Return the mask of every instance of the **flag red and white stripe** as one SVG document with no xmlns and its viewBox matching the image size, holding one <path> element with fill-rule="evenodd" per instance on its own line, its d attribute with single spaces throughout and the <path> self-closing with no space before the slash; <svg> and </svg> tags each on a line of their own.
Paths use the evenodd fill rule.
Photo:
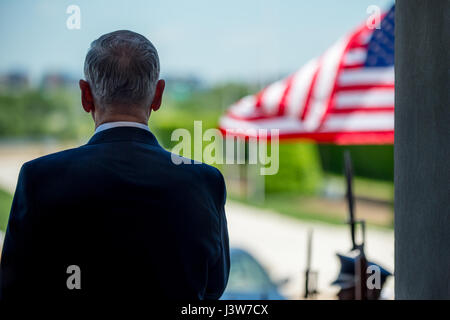
<svg viewBox="0 0 450 320">
<path fill-rule="evenodd" d="M 271 84 L 255 95 L 245 97 L 233 104 L 220 120 L 220 129 L 225 133 L 232 132 L 236 129 L 279 129 L 280 138 L 304 138 L 326 143 L 347 144 L 380 144 L 393 143 L 394 135 L 394 65 L 367 66 L 368 46 L 375 29 L 369 29 L 365 24 L 340 39 L 320 57 L 310 61 L 297 71 L 286 78 Z"/>
</svg>

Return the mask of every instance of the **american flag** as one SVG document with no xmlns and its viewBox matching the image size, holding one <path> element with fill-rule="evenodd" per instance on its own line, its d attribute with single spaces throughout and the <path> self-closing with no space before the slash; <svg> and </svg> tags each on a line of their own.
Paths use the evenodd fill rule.
<svg viewBox="0 0 450 320">
<path fill-rule="evenodd" d="M 388 12 L 382 15 L 379 29 L 371 29 L 364 23 L 354 31 L 341 38 L 320 57 L 310 61 L 297 71 L 286 78 L 271 84 L 255 95 L 245 97 L 232 105 L 221 119 L 219 126 L 223 133 L 239 134 L 236 130 L 248 132 L 248 129 L 279 129 L 280 138 L 303 138 L 325 143 L 346 144 L 392 144 L 394 139 L 394 29 L 395 5 Z"/>
</svg>

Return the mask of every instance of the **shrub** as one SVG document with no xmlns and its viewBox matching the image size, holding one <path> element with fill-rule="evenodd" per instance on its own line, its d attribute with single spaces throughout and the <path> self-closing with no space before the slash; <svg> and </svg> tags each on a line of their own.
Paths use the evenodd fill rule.
<svg viewBox="0 0 450 320">
<path fill-rule="evenodd" d="M 303 194 L 313 194 L 318 192 L 320 188 L 322 180 L 322 172 L 318 150 L 316 144 L 308 143 L 298 143 L 291 142 L 287 143 L 280 143 L 279 156 L 279 172 L 275 175 L 265 177 L 266 193 L 293 192 L 297 192 Z"/>
</svg>

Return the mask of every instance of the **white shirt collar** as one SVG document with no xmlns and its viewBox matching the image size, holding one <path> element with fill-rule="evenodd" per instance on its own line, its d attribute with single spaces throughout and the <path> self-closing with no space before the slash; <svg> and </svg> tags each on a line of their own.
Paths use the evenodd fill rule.
<svg viewBox="0 0 450 320">
<path fill-rule="evenodd" d="M 134 127 L 149 131 L 150 131 L 149 127 L 146 125 L 141 123 L 126 121 L 118 121 L 116 122 L 110 122 L 104 123 L 98 126 L 95 130 L 94 134 L 109 129 L 117 127 Z"/>
</svg>

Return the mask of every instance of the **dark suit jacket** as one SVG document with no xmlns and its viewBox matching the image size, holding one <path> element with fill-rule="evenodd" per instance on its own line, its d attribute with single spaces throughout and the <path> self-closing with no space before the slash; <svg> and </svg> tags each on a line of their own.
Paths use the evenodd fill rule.
<svg viewBox="0 0 450 320">
<path fill-rule="evenodd" d="M 227 283 L 230 265 L 227 226 L 224 209 L 226 194 L 223 177 L 217 169 L 204 164 L 174 164 L 169 153 L 160 146 L 152 133 L 134 127 L 119 127 L 105 130 L 94 135 L 86 145 L 39 158 L 24 164 L 21 170 L 11 211 L 2 254 L 0 274 L 0 296 L 4 301 L 17 298 L 43 299 L 76 298 L 115 298 L 219 299 Z M 66 282 L 71 273 L 67 273 L 67 268 L 72 265 L 80 266 L 81 289 L 68 289 Z"/>
</svg>

